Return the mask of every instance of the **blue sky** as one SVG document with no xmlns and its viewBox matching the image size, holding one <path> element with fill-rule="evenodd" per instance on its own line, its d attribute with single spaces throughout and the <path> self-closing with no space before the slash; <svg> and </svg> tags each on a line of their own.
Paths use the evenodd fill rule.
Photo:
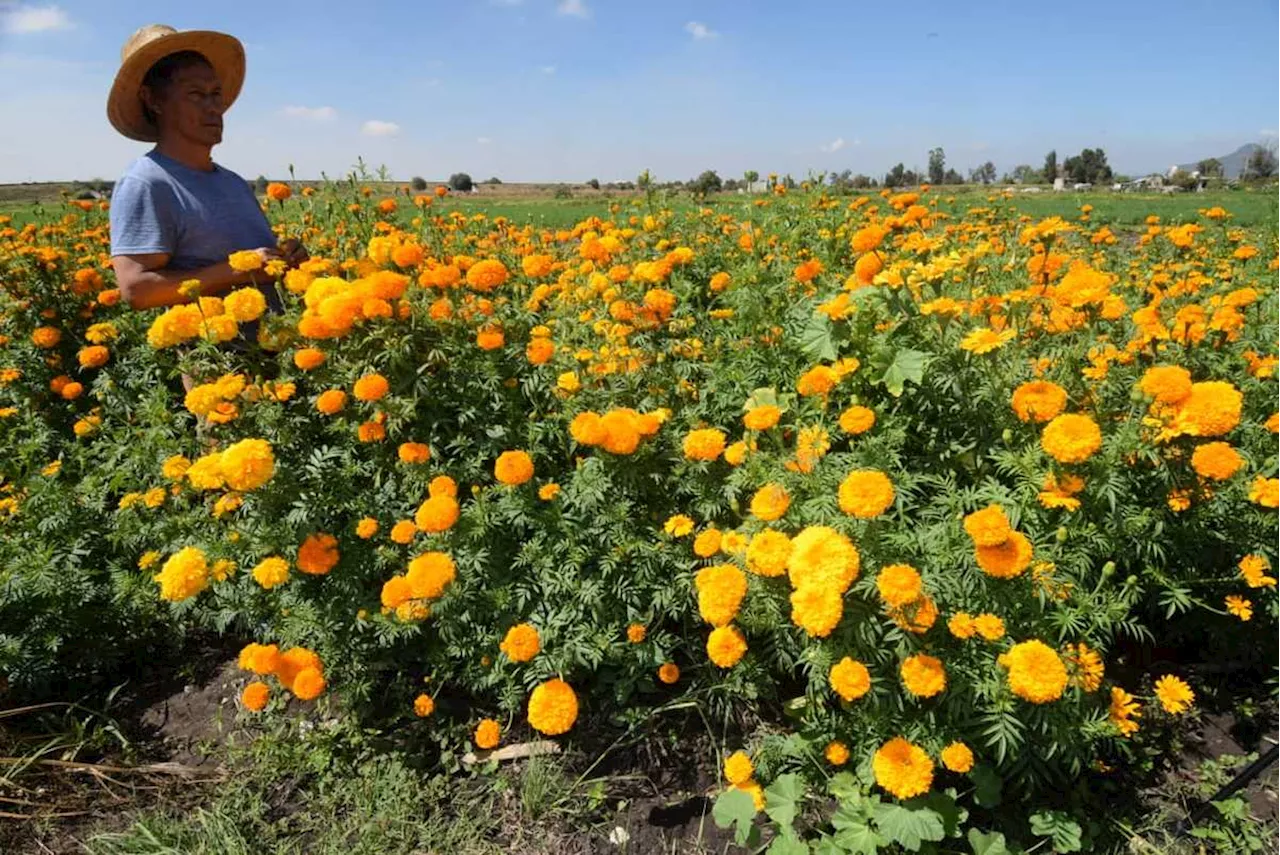
<svg viewBox="0 0 1280 855">
<path fill-rule="evenodd" d="M 1232 151 L 1241 144 L 1277 135 L 1280 13 L 1275 2 L 919 2 L 663 0 L 398 0 L 333 3 L 320 0 L 235 0 L 198 4 L 137 0 L 0 3 L 0 182 L 117 176 L 146 146 L 117 136 L 105 119 L 105 101 L 124 40 L 147 22 L 230 32 L 246 44 L 248 72 L 244 92 L 226 118 L 226 140 L 214 158 L 244 175 L 284 176 L 292 163 L 300 177 L 345 175 L 359 157 L 374 167 L 384 163 L 395 178 L 442 178 L 455 171 L 516 181 L 620 180 L 649 168 L 661 179 L 688 178 L 709 167 L 732 177 L 748 169 L 795 174 L 848 169 L 878 176 L 898 161 L 921 168 L 931 147 L 943 146 L 950 165 L 964 171 L 990 158 L 1001 173 L 1021 162 L 1039 166 L 1050 147 L 1064 157 L 1086 147 L 1103 147 L 1117 172 L 1143 172 Z"/>
</svg>

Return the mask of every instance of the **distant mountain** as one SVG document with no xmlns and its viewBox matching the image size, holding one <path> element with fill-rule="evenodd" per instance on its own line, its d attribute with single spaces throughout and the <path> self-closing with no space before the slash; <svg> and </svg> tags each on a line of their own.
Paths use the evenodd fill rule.
<svg viewBox="0 0 1280 855">
<path fill-rule="evenodd" d="M 1223 174 L 1224 178 L 1239 178 L 1243 173 L 1250 157 L 1255 152 L 1263 147 L 1256 143 L 1247 143 L 1230 154 L 1216 158 L 1222 163 Z M 1177 168 L 1182 171 L 1195 171 L 1198 167 L 1197 162 L 1187 164 L 1179 164 Z"/>
</svg>

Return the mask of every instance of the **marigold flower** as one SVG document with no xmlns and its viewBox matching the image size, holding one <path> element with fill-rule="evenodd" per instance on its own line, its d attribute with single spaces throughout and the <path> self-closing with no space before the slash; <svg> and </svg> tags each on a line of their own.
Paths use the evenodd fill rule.
<svg viewBox="0 0 1280 855">
<path fill-rule="evenodd" d="M 875 752 L 872 765 L 876 783 L 891 794 L 900 799 L 906 799 L 926 793 L 932 785 L 934 766 L 925 751 L 900 736 L 886 743 Z"/>
<path fill-rule="evenodd" d="M 695 525 L 694 521 L 686 515 L 680 514 L 669 517 L 664 524 L 664 531 L 669 535 L 675 537 L 683 537 L 691 533 Z"/>
<path fill-rule="evenodd" d="M 373 402 L 379 400 L 387 395 L 389 391 L 389 383 L 385 377 L 376 373 L 371 373 L 363 376 L 356 381 L 353 388 L 353 393 L 357 400 L 364 402 Z"/>
<path fill-rule="evenodd" d="M 633 644 L 639 644 L 643 642 L 647 635 L 646 627 L 642 624 L 634 623 L 627 626 L 626 634 L 628 641 Z"/>
<path fill-rule="evenodd" d="M 1018 418 L 1024 422 L 1036 422 L 1040 423 L 1050 421 L 1061 413 L 1067 402 L 1067 391 L 1057 384 L 1047 381 L 1037 380 L 1021 384 L 1014 392 L 1011 399 L 1011 405 Z"/>
<path fill-rule="evenodd" d="M 829 763 L 834 766 L 842 766 L 847 763 L 850 758 L 850 753 L 848 747 L 842 742 L 838 740 L 831 740 L 824 749 L 824 756 Z"/>
<path fill-rule="evenodd" d="M 439 598 L 456 577 L 456 564 L 447 553 L 432 551 L 421 554 L 410 561 L 406 575 L 413 597 L 420 599 L 432 599 Z"/>
<path fill-rule="evenodd" d="M 261 269 L 264 263 L 262 256 L 257 250 L 245 250 L 231 253 L 228 258 L 228 262 L 232 269 L 238 272 L 249 272 Z"/>
<path fill-rule="evenodd" d="M 324 575 L 330 572 L 340 559 L 337 539 L 332 535 L 324 533 L 315 533 L 308 536 L 299 548 L 296 560 L 297 567 L 301 572 L 313 575 Z"/>
<path fill-rule="evenodd" d="M 965 640 L 971 638 L 976 634 L 977 630 L 974 618 L 969 614 L 965 612 L 958 612 L 949 619 L 947 624 L 949 633 L 958 639 Z"/>
<path fill-rule="evenodd" d="M 61 341 L 62 335 L 61 331 L 55 327 L 43 326 L 35 329 L 31 335 L 31 341 L 37 348 L 44 349 L 50 349 L 54 347 Z"/>
<path fill-rule="evenodd" d="M 1200 437 L 1212 437 L 1224 435 L 1234 429 L 1239 424 L 1243 399 L 1242 393 L 1229 383 L 1220 381 L 1192 383 L 1190 394 L 1178 405 L 1173 427 L 1176 433 Z"/>
<path fill-rule="evenodd" d="M 734 786 L 741 786 L 750 781 L 754 773 L 754 767 L 748 755 L 740 750 L 732 753 L 723 761 L 723 773 L 726 780 Z"/>
<path fill-rule="evenodd" d="M 1014 330 L 1008 329 L 998 332 L 986 327 L 982 327 L 972 331 L 963 338 L 960 344 L 961 349 L 978 355 L 982 355 L 998 349 L 1013 339 L 1016 335 Z"/>
<path fill-rule="evenodd" d="M 1224 603 L 1228 613 L 1238 618 L 1243 622 L 1249 621 L 1253 614 L 1251 601 L 1237 595 L 1226 595 Z"/>
<path fill-rule="evenodd" d="M 435 709 L 435 702 L 430 696 L 424 693 L 415 697 L 413 704 L 414 715 L 419 718 L 425 718 L 431 716 Z"/>
<path fill-rule="evenodd" d="M 264 485 L 275 473 L 275 461 L 270 443 L 261 439 L 245 439 L 230 446 L 223 450 L 219 458 L 219 467 L 225 483 L 230 489 L 243 492 L 254 490 Z"/>
<path fill-rule="evenodd" d="M 1057 653 L 1041 641 L 1034 639 L 1016 644 L 998 658 L 999 664 L 1008 670 L 1008 682 L 1014 694 L 1032 703 L 1041 704 L 1052 702 L 1061 697 L 1068 681 L 1065 665 Z"/>
<path fill-rule="evenodd" d="M 913 695 L 920 697 L 932 697 L 942 692 L 946 687 L 946 673 L 941 661 L 926 654 L 916 654 L 905 659 L 900 666 L 900 674 L 905 688 Z"/>
<path fill-rule="evenodd" d="M 285 583 L 289 576 L 289 564 L 284 558 L 274 556 L 262 560 L 252 569 L 251 574 L 256 582 L 265 589 L 271 589 Z"/>
<path fill-rule="evenodd" d="M 923 592 L 922 577 L 916 569 L 907 564 L 891 564 L 881 569 L 877 576 L 877 589 L 883 601 L 890 607 L 903 607 L 919 599 Z"/>
<path fill-rule="evenodd" d="M 792 551 L 788 557 L 787 568 L 793 587 L 828 587 L 842 593 L 856 580 L 860 567 L 860 557 L 852 542 L 845 536 L 826 526 L 809 526 L 802 530 L 792 541 Z"/>
<path fill-rule="evenodd" d="M 358 537 L 366 540 L 374 536 L 379 529 L 379 525 L 376 519 L 369 517 L 365 517 L 358 521 L 355 530 Z"/>
<path fill-rule="evenodd" d="M 744 424 L 747 429 L 755 431 L 764 431 L 770 429 L 778 423 L 781 413 L 778 407 L 771 405 L 760 405 L 752 408 L 743 417 Z"/>
<path fill-rule="evenodd" d="M 544 735 L 555 736 L 568 732 L 576 721 L 579 708 L 576 694 L 570 685 L 561 679 L 554 678 L 537 686 L 530 695 L 527 718 L 533 728 Z"/>
<path fill-rule="evenodd" d="M 940 755 L 940 759 L 944 767 L 950 771 L 962 774 L 968 773 L 972 769 L 974 762 L 974 756 L 970 748 L 963 743 L 957 741 L 950 744 L 943 749 Z"/>
<path fill-rule="evenodd" d="M 276 644 L 266 645 L 255 643 L 249 643 L 241 650 L 238 657 L 238 667 L 242 670 L 249 671 L 258 675 L 266 675 L 274 673 L 278 668 L 280 652 Z"/>
<path fill-rule="evenodd" d="M 1276 509 L 1280 504 L 1280 479 L 1274 478 L 1267 478 L 1259 476 L 1251 484 L 1248 495 L 1249 500 L 1267 508 Z"/>
<path fill-rule="evenodd" d="M 315 348 L 303 348 L 294 353 L 293 359 L 294 364 L 299 370 L 308 371 L 315 369 L 324 363 L 326 359 L 325 353 Z"/>
<path fill-rule="evenodd" d="M 672 685 L 679 681 L 680 673 L 680 669 L 673 663 L 668 662 L 660 666 L 658 670 L 658 677 L 661 682 L 667 685 Z"/>
<path fill-rule="evenodd" d="M 304 667 L 299 671 L 290 684 L 291 691 L 298 699 L 306 701 L 314 700 L 322 694 L 326 686 L 326 681 L 321 671 L 314 667 Z"/>
<path fill-rule="evenodd" d="M 484 259 L 473 264 L 467 271 L 466 282 L 472 289 L 483 292 L 492 291 L 505 283 L 509 276 L 509 272 L 503 263 L 496 259 Z"/>
<path fill-rule="evenodd" d="M 561 488 L 559 484 L 553 482 L 542 485 L 539 489 L 538 494 L 539 498 L 544 501 L 552 501 L 560 494 Z"/>
<path fill-rule="evenodd" d="M 716 627 L 721 627 L 730 623 L 738 613 L 747 588 L 746 576 L 736 566 L 729 564 L 721 564 L 704 568 L 695 575 L 695 586 L 697 594 L 699 613 L 706 622 Z"/>
<path fill-rule="evenodd" d="M 1241 576 L 1249 587 L 1253 588 L 1266 587 L 1277 587 L 1277 578 L 1267 575 L 1265 571 L 1269 569 L 1269 565 L 1265 557 L 1255 554 L 1250 554 L 1241 559 L 1238 566 Z"/>
<path fill-rule="evenodd" d="M 107 347 L 100 345 L 92 345 L 80 349 L 77 354 L 77 359 L 81 368 L 87 369 L 98 368 L 106 364 L 110 356 L 110 352 Z"/>
<path fill-rule="evenodd" d="M 333 415 L 340 411 L 345 405 L 347 396 L 344 391 L 337 389 L 330 389 L 320 394 L 317 398 L 315 404 L 318 411 L 325 415 Z"/>
<path fill-rule="evenodd" d="M 504 451 L 496 460 L 494 470 L 495 477 L 500 483 L 510 486 L 515 486 L 523 484 L 530 480 L 534 474 L 534 465 L 530 456 L 522 450 Z"/>
<path fill-rule="evenodd" d="M 685 457 L 690 460 L 713 461 L 719 458 L 725 447 L 726 440 L 724 433 L 717 429 L 701 429 L 692 431 L 683 440 L 683 452 Z"/>
<path fill-rule="evenodd" d="M 521 623 L 511 627 L 498 647 L 511 661 L 519 663 L 530 661 L 540 650 L 540 639 L 536 628 L 527 623 Z"/>
<path fill-rule="evenodd" d="M 154 579 L 160 586 L 160 597 L 166 601 L 179 602 L 197 595 L 209 586 L 209 568 L 204 551 L 190 545 L 182 548 L 168 559 Z"/>
<path fill-rule="evenodd" d="M 265 707 L 270 697 L 270 690 L 267 684 L 261 681 L 253 681 L 246 685 L 241 694 L 240 699 L 243 706 L 253 712 L 261 712 Z"/>
<path fill-rule="evenodd" d="M 1165 675 L 1158 679 L 1154 685 L 1155 695 L 1163 709 L 1168 713 L 1174 715 L 1179 715 L 1186 712 L 1195 701 L 1195 694 L 1187 683 L 1173 675 Z"/>
<path fill-rule="evenodd" d="M 830 669 L 829 676 L 829 683 L 831 687 L 843 700 L 850 702 L 864 696 L 871 688 L 870 674 L 865 665 L 849 657 L 845 656 Z"/>
<path fill-rule="evenodd" d="M 973 626 L 978 635 L 988 641 L 995 641 L 1005 636 L 1006 629 L 1003 620 L 994 614 L 984 613 L 973 619 Z"/>
<path fill-rule="evenodd" d="M 969 514 L 964 519 L 964 528 L 974 542 L 975 546 L 982 547 L 1000 546 L 1008 540 L 1012 532 L 1008 518 L 1004 510 L 998 505 L 992 504 L 987 507 Z"/>
<path fill-rule="evenodd" d="M 224 311 L 238 322 L 251 322 L 260 318 L 267 308 L 266 298 L 260 290 L 252 287 L 236 289 L 223 298 Z"/>
<path fill-rule="evenodd" d="M 1189 371 L 1181 366 L 1154 366 L 1146 371 L 1137 385 L 1142 393 L 1163 404 L 1178 404 L 1189 396 L 1192 388 L 1192 379 Z"/>
<path fill-rule="evenodd" d="M 840 378 L 836 371 L 828 366 L 816 366 L 805 372 L 797 381 L 797 390 L 801 396 L 826 396 L 835 386 Z"/>
<path fill-rule="evenodd" d="M 1193 470 L 1203 478 L 1214 480 L 1227 480 L 1243 467 L 1244 461 L 1237 451 L 1225 442 L 1212 442 L 1197 446 L 1192 455 L 1191 462 Z"/>
<path fill-rule="evenodd" d="M 792 607 L 791 620 L 797 626 L 805 630 L 809 636 L 822 638 L 828 636 L 835 629 L 843 615 L 843 604 L 842 593 L 834 588 L 822 586 L 803 586 L 794 590 L 790 598 Z"/>
<path fill-rule="evenodd" d="M 1118 729 L 1122 737 L 1127 738 L 1138 730 L 1139 726 L 1134 719 L 1141 718 L 1140 706 L 1134 697 L 1118 686 L 1112 686 L 1111 691 L 1111 696 L 1108 714 L 1109 721 Z"/>
<path fill-rule="evenodd" d="M 737 627 L 731 625 L 714 628 L 709 635 L 706 648 L 709 659 L 720 668 L 730 668 L 737 664 L 748 649 L 745 638 Z"/>
<path fill-rule="evenodd" d="M 760 576 L 773 577 L 783 575 L 786 571 L 786 566 L 792 550 L 792 540 L 784 533 L 768 529 L 764 529 L 752 536 L 745 557 L 747 569 Z"/>
<path fill-rule="evenodd" d="M 1061 463 L 1079 463 L 1085 461 L 1101 448 L 1102 440 L 1100 429 L 1094 420 L 1087 415 L 1077 414 L 1064 414 L 1056 417 L 1045 427 L 1041 439 L 1041 444 L 1045 452 Z"/>
<path fill-rule="evenodd" d="M 839 486 L 838 495 L 838 503 L 841 510 L 847 514 L 863 519 L 873 518 L 883 513 L 893 504 L 895 495 L 892 483 L 884 473 L 878 470 L 855 470 L 848 475 Z"/>
<path fill-rule="evenodd" d="M 769 483 L 762 487 L 754 493 L 750 503 L 751 512 L 757 518 L 764 521 L 774 521 L 782 517 L 789 508 L 791 501 L 790 495 L 782 485 L 775 483 Z"/>
<path fill-rule="evenodd" d="M 851 435 L 859 435 L 868 431 L 874 426 L 876 418 L 874 411 L 864 406 L 854 406 L 844 410 L 839 419 L 839 426 L 842 431 Z"/>
<path fill-rule="evenodd" d="M 440 533 L 448 530 L 457 522 L 460 511 L 458 503 L 454 497 L 445 493 L 440 493 L 431 496 L 420 505 L 415 514 L 415 522 L 419 529 L 428 533 Z"/>
</svg>

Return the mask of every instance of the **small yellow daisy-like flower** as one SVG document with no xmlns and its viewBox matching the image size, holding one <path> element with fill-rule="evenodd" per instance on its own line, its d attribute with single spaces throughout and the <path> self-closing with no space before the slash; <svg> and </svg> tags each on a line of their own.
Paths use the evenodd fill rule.
<svg viewBox="0 0 1280 855">
<path fill-rule="evenodd" d="M 1194 702 L 1195 694 L 1188 684 L 1176 676 L 1166 675 L 1155 681 L 1154 690 L 1156 697 L 1165 711 L 1175 716 L 1186 712 Z"/>
</svg>

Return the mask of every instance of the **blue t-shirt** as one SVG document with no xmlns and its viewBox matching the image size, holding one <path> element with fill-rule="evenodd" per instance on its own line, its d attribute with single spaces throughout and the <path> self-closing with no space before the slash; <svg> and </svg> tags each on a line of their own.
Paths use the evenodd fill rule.
<svg viewBox="0 0 1280 855">
<path fill-rule="evenodd" d="M 133 162 L 113 189 L 110 208 L 111 255 L 169 254 L 168 267 L 180 270 L 195 269 L 225 261 L 232 252 L 276 245 L 277 239 L 246 181 L 233 172 L 215 164 L 211 171 L 196 170 L 153 150 Z"/>
</svg>

